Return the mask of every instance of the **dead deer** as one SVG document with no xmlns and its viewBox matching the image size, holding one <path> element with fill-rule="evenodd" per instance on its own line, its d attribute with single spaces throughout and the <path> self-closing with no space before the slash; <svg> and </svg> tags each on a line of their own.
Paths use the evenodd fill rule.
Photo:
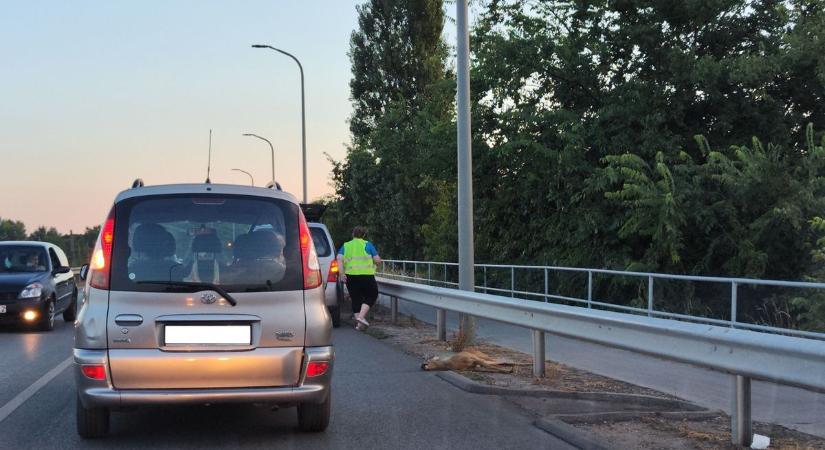
<svg viewBox="0 0 825 450">
<path fill-rule="evenodd" d="M 513 372 L 514 364 L 494 360 L 482 352 L 472 349 L 467 349 L 444 359 L 437 357 L 432 358 L 420 365 L 423 370 L 431 371 L 442 370 L 440 371 L 453 370 L 461 371 L 466 370 L 477 370 L 482 368 L 486 371 L 502 373 L 509 373 Z"/>
</svg>

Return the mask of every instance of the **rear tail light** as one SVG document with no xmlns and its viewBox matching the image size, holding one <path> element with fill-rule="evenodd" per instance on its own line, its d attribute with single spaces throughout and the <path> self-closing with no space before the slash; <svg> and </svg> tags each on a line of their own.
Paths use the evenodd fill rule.
<svg viewBox="0 0 825 450">
<path fill-rule="evenodd" d="M 100 364 L 96 364 L 94 365 L 82 365 L 81 368 L 82 373 L 88 378 L 95 380 L 106 380 L 106 373 L 104 365 Z"/>
<path fill-rule="evenodd" d="M 315 288 L 321 285 L 322 279 L 317 254 L 311 238 L 310 232 L 303 213 L 299 212 L 300 241 L 303 264 L 303 271 L 304 289 L 310 289 Z"/>
<path fill-rule="evenodd" d="M 312 361 L 308 363 L 307 370 L 307 377 L 314 377 L 322 375 L 326 373 L 329 367 L 329 362 L 323 361 Z"/>
<path fill-rule="evenodd" d="M 337 261 L 337 259 L 333 259 L 330 266 L 327 283 L 333 283 L 337 282 L 338 278 L 339 269 Z"/>
<path fill-rule="evenodd" d="M 115 223 L 115 209 L 113 206 L 100 232 L 89 266 L 88 282 L 90 286 L 99 289 L 109 289 L 110 281 L 110 274 Z"/>
</svg>

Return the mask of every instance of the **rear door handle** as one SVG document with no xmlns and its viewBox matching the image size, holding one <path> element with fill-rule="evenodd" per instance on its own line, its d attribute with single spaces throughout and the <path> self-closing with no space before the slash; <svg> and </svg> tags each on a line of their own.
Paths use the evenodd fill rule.
<svg viewBox="0 0 825 450">
<path fill-rule="evenodd" d="M 142 316 L 133 314 L 125 314 L 121 315 L 117 315 L 115 319 L 115 323 L 120 326 L 137 326 L 142 324 L 143 320 Z"/>
</svg>

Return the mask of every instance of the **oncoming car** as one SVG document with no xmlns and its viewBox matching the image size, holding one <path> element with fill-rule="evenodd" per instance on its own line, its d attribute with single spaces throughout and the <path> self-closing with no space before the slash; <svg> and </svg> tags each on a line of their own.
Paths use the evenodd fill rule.
<svg viewBox="0 0 825 450">
<path fill-rule="evenodd" d="M 51 331 L 54 327 L 56 314 L 62 314 L 66 322 L 73 322 L 76 316 L 78 292 L 66 255 L 59 247 L 50 243 L 31 241 L 0 241 L 0 324 L 32 324 L 44 331 Z"/>
<path fill-rule="evenodd" d="M 110 411 L 125 407 L 171 404 L 255 403 L 297 407 L 299 427 L 305 431 L 324 431 L 330 418 L 330 388 L 334 357 L 331 335 L 331 319 L 323 300 L 323 285 L 318 260 L 307 223 L 294 196 L 275 189 L 213 184 L 188 184 L 145 187 L 137 180 L 134 188 L 119 193 L 103 226 L 90 265 L 80 270 L 87 281 L 87 299 L 79 313 L 76 325 L 74 357 L 77 389 L 77 430 L 82 437 L 98 437 L 107 434 Z"/>
</svg>

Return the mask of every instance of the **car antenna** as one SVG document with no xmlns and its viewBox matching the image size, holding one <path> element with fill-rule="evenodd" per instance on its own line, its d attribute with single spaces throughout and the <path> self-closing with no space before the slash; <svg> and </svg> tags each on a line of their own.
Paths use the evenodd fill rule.
<svg viewBox="0 0 825 450">
<path fill-rule="evenodd" d="M 209 132 L 209 146 L 207 174 L 207 177 L 205 183 L 207 184 L 211 184 L 210 178 L 211 162 L 211 155 L 212 133 L 212 129 L 210 129 Z"/>
</svg>

